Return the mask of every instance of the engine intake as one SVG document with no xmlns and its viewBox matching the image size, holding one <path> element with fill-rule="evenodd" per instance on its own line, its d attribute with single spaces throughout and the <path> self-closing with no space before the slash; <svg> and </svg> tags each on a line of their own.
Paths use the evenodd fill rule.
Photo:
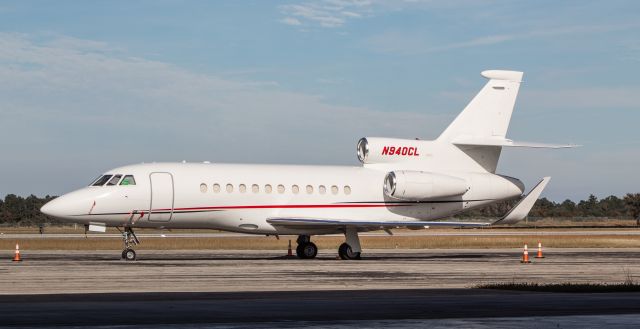
<svg viewBox="0 0 640 329">
<path fill-rule="evenodd" d="M 389 173 L 385 176 L 384 185 L 384 191 L 387 196 L 402 200 L 413 201 L 418 201 L 463 195 L 468 191 L 469 187 L 465 179 L 446 175 L 419 171 L 394 171 Z"/>
</svg>

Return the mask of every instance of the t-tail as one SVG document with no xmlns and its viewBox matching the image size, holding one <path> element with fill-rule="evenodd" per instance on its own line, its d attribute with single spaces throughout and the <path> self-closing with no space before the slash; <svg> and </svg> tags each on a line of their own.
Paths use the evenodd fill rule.
<svg viewBox="0 0 640 329">
<path fill-rule="evenodd" d="M 506 136 L 520 86 L 522 82 L 523 72 L 498 70 L 489 70 L 481 73 L 483 77 L 490 79 L 481 90 L 437 139 L 436 142 L 451 144 L 468 156 L 469 161 L 469 168 L 475 168 L 479 165 L 488 172 L 495 173 L 502 147 L 564 148 L 574 145 L 558 145 L 522 142 L 515 142 L 506 138 Z"/>
<path fill-rule="evenodd" d="M 435 141 L 431 141 L 369 137 L 361 139 L 358 144 L 358 157 L 364 165 L 374 167 L 378 166 L 442 172 L 446 171 L 490 173 L 495 173 L 499 158 L 503 147 L 554 148 L 564 148 L 576 146 L 567 144 L 560 145 L 523 142 L 516 142 L 506 138 L 509 125 L 520 86 L 522 82 L 523 71 L 488 70 L 481 73 L 489 81 Z"/>
</svg>

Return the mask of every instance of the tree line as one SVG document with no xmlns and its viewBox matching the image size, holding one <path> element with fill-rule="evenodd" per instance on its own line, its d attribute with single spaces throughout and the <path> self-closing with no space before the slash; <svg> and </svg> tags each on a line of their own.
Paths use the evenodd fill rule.
<svg viewBox="0 0 640 329">
<path fill-rule="evenodd" d="M 547 218 L 583 218 L 604 217 L 620 219 L 627 218 L 637 219 L 640 226 L 640 193 L 630 193 L 621 198 L 613 195 L 600 199 L 593 195 L 576 203 L 568 199 L 559 203 L 543 198 L 538 200 L 529 215 L 530 217 Z M 47 224 L 61 224 L 61 222 L 40 212 L 40 208 L 48 201 L 53 200 L 55 196 L 46 196 L 42 198 L 32 195 L 25 197 L 18 196 L 14 194 L 7 194 L 4 199 L 0 199 L 0 225 L 11 226 L 31 226 Z M 456 217 L 463 218 L 494 218 L 502 216 L 517 203 L 517 199 L 511 201 L 499 202 L 485 207 L 468 211 Z"/>
<path fill-rule="evenodd" d="M 598 199 L 594 194 L 590 195 L 586 200 L 582 200 L 577 203 L 568 199 L 562 202 L 556 202 L 543 198 L 539 199 L 534 206 L 529 214 L 529 217 L 546 218 L 568 218 L 577 219 L 600 218 L 625 219 L 636 219 L 639 226 L 640 224 L 640 193 L 628 193 L 622 198 L 612 195 L 602 199 Z M 459 217 L 472 218 L 481 217 L 501 217 L 519 201 L 517 200 L 498 202 L 491 205 L 466 212 Z"/>
</svg>

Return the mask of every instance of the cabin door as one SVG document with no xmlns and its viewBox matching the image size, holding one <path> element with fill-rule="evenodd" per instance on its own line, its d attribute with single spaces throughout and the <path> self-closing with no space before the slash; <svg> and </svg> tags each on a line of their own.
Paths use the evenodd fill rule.
<svg viewBox="0 0 640 329">
<path fill-rule="evenodd" d="M 151 198 L 149 213 L 149 221 L 164 222 L 170 221 L 172 217 L 174 206 L 174 183 L 172 174 L 165 172 L 155 172 L 150 174 L 150 182 Z"/>
</svg>

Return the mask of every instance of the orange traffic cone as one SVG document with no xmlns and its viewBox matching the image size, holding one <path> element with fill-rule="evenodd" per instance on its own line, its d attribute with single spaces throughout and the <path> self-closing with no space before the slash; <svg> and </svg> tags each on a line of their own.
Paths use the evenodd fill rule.
<svg viewBox="0 0 640 329">
<path fill-rule="evenodd" d="M 289 240 L 288 245 L 288 251 L 287 256 L 293 256 L 292 252 L 291 241 L 292 240 Z"/>
<path fill-rule="evenodd" d="M 535 258 L 544 258 L 542 251 L 542 247 L 541 242 L 538 242 L 538 249 L 537 254 Z"/>
<path fill-rule="evenodd" d="M 22 261 L 20 257 L 19 247 L 18 243 L 16 243 L 15 254 L 14 258 L 13 259 L 14 262 L 17 262 Z"/>
<path fill-rule="evenodd" d="M 528 247 L 526 243 L 524 246 L 523 255 L 521 262 L 526 264 L 532 262 L 529 259 L 528 251 Z"/>
</svg>

